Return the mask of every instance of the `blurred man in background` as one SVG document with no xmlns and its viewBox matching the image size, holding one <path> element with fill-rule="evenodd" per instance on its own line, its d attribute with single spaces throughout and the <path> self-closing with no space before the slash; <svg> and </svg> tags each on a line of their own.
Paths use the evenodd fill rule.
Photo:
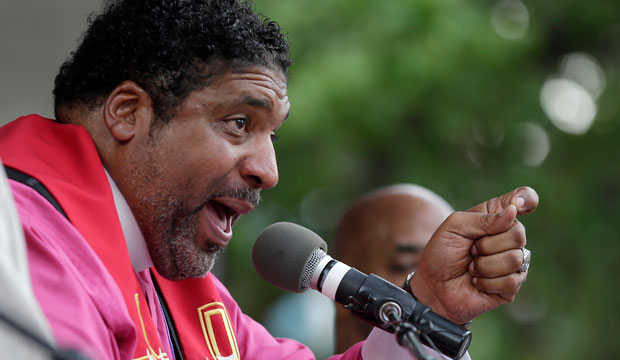
<svg viewBox="0 0 620 360">
<path fill-rule="evenodd" d="M 411 184 L 398 184 L 377 189 L 358 199 L 347 209 L 339 223 L 332 244 L 333 254 L 335 258 L 367 274 L 373 273 L 395 284 L 400 286 L 406 278 L 418 265 L 424 248 L 436 229 L 454 211 L 443 198 L 423 187 Z M 340 352 L 366 338 L 372 329 L 371 324 L 351 315 L 350 310 L 337 305 L 336 316 L 336 352 Z"/>
</svg>

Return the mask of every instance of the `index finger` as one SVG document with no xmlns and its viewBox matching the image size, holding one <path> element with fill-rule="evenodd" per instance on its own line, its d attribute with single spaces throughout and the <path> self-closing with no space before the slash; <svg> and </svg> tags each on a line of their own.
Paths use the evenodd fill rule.
<svg viewBox="0 0 620 360">
<path fill-rule="evenodd" d="M 494 213 L 499 213 L 512 204 L 517 208 L 517 215 L 524 215 L 532 212 L 537 208 L 539 201 L 539 197 L 535 190 L 527 186 L 523 186 L 505 194 L 482 203 L 468 210 L 469 212 Z"/>
</svg>

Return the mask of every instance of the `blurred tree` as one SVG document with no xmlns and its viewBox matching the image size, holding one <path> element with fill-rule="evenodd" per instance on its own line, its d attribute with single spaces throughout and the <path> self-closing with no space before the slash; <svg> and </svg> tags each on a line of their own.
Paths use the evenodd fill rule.
<svg viewBox="0 0 620 360">
<path fill-rule="evenodd" d="M 280 183 L 275 190 L 265 191 L 263 203 L 254 214 L 241 220 L 219 271 L 244 310 L 260 320 L 263 311 L 281 292 L 259 278 L 252 270 L 250 255 L 253 241 L 265 226 L 276 221 L 293 221 L 312 228 L 328 240 L 343 207 L 356 196 L 375 187 L 396 182 L 415 182 L 435 190 L 461 210 L 522 185 L 534 186 L 542 198 L 538 212 L 521 219 L 528 229 L 528 247 L 534 252 L 530 275 L 515 303 L 485 314 L 473 323 L 474 339 L 470 352 L 475 359 L 567 359 L 620 357 L 620 346 L 611 335 L 620 316 L 620 292 L 613 279 L 620 269 L 620 242 L 615 229 L 620 199 L 620 172 L 616 139 L 620 138 L 619 110 L 620 2 L 607 0 L 522 2 L 517 0 L 456 2 L 444 0 L 396 1 L 351 0 L 301 0 L 295 1 L 257 0 L 257 10 L 278 21 L 291 39 L 294 64 L 288 78 L 293 114 L 278 133 L 281 139 L 276 145 L 280 168 Z M 561 131 L 550 118 L 579 120 L 583 109 L 592 109 L 593 123 L 578 135 Z M 555 77 L 567 80 L 555 87 L 548 81 Z M 596 68 L 602 75 L 603 82 L 594 83 Z M 566 55 L 577 53 L 576 62 Z"/>
</svg>

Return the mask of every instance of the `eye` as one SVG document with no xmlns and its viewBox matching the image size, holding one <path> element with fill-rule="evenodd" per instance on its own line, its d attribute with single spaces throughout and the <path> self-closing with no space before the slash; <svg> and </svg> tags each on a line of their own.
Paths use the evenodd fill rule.
<svg viewBox="0 0 620 360">
<path fill-rule="evenodd" d="M 234 119 L 234 123 L 235 127 L 239 130 L 242 130 L 246 128 L 247 124 L 247 120 L 242 118 L 236 118 L 238 119 Z"/>
<path fill-rule="evenodd" d="M 279 136 L 274 133 L 271 134 L 271 139 L 272 143 L 274 143 L 278 141 L 279 140 Z"/>
</svg>

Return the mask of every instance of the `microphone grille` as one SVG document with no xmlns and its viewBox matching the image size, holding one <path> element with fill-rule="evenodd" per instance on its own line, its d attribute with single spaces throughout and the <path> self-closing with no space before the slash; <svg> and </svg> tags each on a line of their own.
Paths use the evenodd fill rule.
<svg viewBox="0 0 620 360">
<path fill-rule="evenodd" d="M 327 255 L 322 249 L 318 248 L 312 252 L 305 267 L 301 278 L 301 282 L 302 288 L 309 288 L 314 273 L 318 266 L 320 261 Z"/>
<path fill-rule="evenodd" d="M 294 223 L 279 222 L 269 226 L 257 237 L 252 253 L 252 262 L 258 274 L 272 284 L 286 291 L 299 292 L 305 291 L 309 285 L 313 274 L 322 258 L 326 256 L 327 244 L 316 234 L 310 230 Z M 317 251 L 322 249 L 322 253 Z"/>
</svg>

